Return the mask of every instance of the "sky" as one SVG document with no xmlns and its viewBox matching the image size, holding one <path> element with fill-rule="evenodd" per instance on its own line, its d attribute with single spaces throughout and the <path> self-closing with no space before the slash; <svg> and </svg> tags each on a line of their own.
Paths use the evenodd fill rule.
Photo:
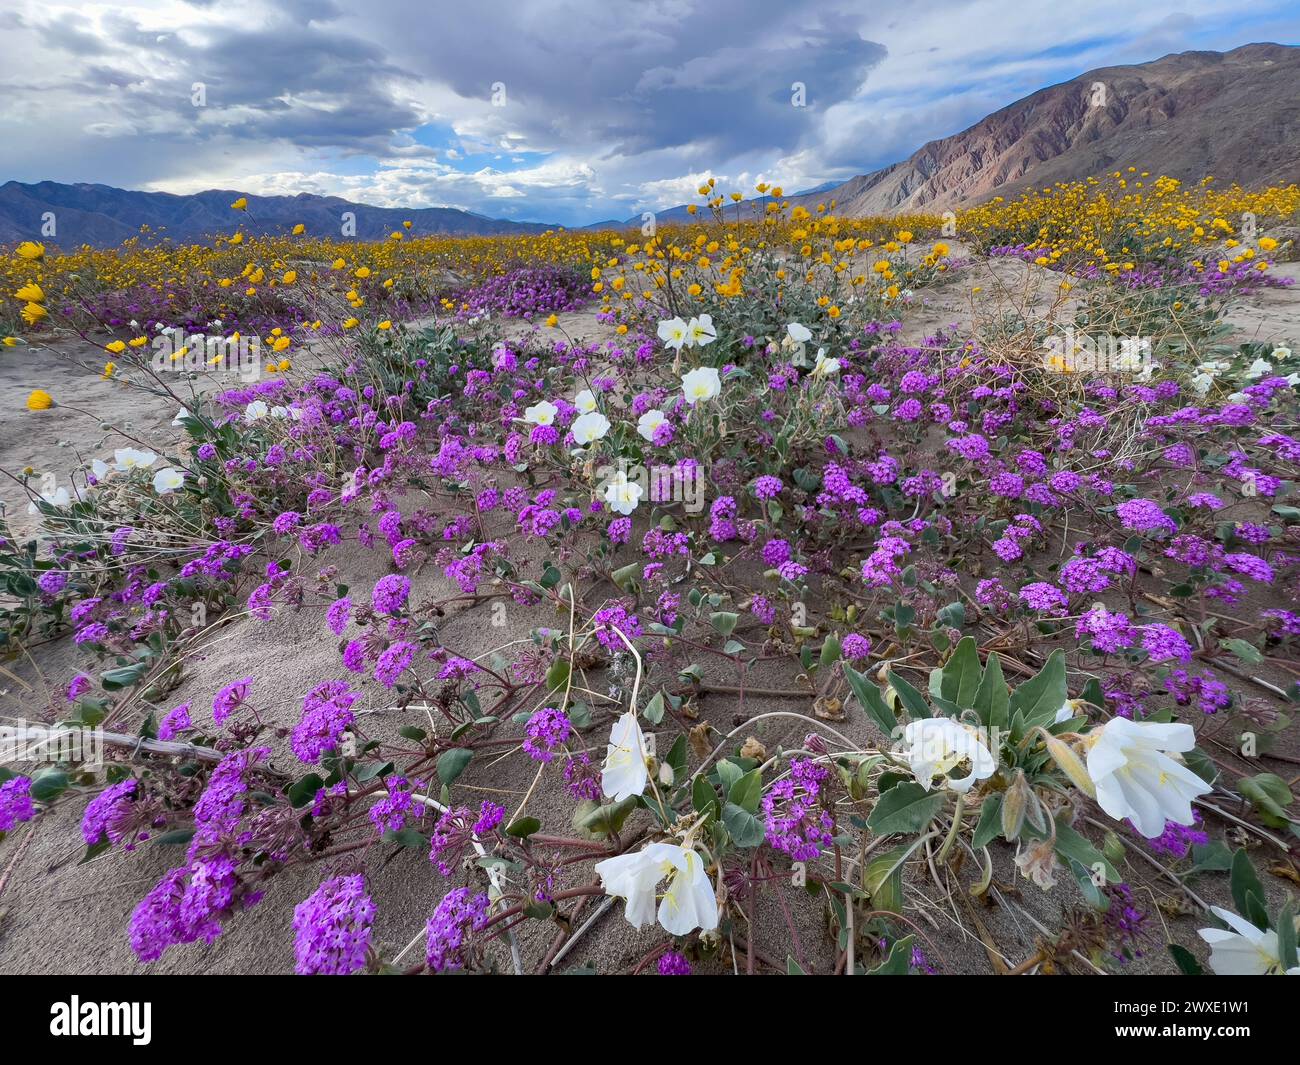
<svg viewBox="0 0 1300 1065">
<path fill-rule="evenodd" d="M 0 21 L 7 57 L 0 71 L 0 180 L 82 182 L 182 194 L 216 187 L 256 194 L 322 193 L 383 206 L 452 206 L 499 218 L 579 225 L 692 202 L 703 178 L 749 194 L 763 180 L 792 192 L 852 177 L 906 157 L 928 140 L 957 132 L 1035 90 L 1102 66 L 1145 61 L 1188 49 L 1224 50 L 1257 41 L 1300 43 L 1300 6 L 1292 0 L 1188 0 L 1174 7 L 1120 0 L 1064 3 L 1059 0 L 912 0 L 900 4 L 870 0 L 477 0 L 124 0 L 110 5 L 80 0 L 7 0 Z"/>
</svg>

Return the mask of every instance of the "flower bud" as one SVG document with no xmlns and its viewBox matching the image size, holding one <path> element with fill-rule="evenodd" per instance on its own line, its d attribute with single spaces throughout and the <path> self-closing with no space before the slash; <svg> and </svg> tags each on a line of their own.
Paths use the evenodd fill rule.
<svg viewBox="0 0 1300 1065">
<path fill-rule="evenodd" d="M 1095 786 L 1084 764 L 1072 746 L 1060 739 L 1044 731 L 1044 743 L 1049 754 L 1058 766 L 1078 789 L 1092 798 L 1096 797 Z"/>
</svg>

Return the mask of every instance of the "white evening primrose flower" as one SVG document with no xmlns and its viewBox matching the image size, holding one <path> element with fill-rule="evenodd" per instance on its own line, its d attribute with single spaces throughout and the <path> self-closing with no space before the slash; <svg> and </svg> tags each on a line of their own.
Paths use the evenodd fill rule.
<svg viewBox="0 0 1300 1065">
<path fill-rule="evenodd" d="M 1203 396 L 1207 395 L 1213 383 L 1214 378 L 1207 373 L 1202 372 L 1195 375 L 1190 379 L 1191 386 L 1198 396 Z"/>
<path fill-rule="evenodd" d="M 609 431 L 611 424 L 603 414 L 594 411 L 580 415 L 572 424 L 571 429 L 575 442 L 581 446 L 585 446 L 604 437 Z"/>
<path fill-rule="evenodd" d="M 638 434 L 647 441 L 653 442 L 656 430 L 668 420 L 663 411 L 656 409 L 651 409 L 642 414 L 638 419 L 637 430 Z"/>
<path fill-rule="evenodd" d="M 246 405 L 244 412 L 244 419 L 245 423 L 252 423 L 267 417 L 269 413 L 269 406 L 265 401 L 259 400 L 255 400 Z"/>
<path fill-rule="evenodd" d="M 1291 358 L 1293 353 L 1289 347 L 1279 346 L 1272 351 L 1271 358 L 1275 361 L 1284 361 Z"/>
<path fill-rule="evenodd" d="M 1143 836 L 1154 839 L 1162 834 L 1169 820 L 1185 826 L 1194 824 L 1191 800 L 1213 789 L 1172 754 L 1190 752 L 1195 747 L 1195 735 L 1191 725 L 1178 723 L 1137 722 L 1118 716 L 1088 736 L 1087 771 L 1096 788 L 1098 803 L 1107 814 L 1117 820 L 1129 819 Z"/>
<path fill-rule="evenodd" d="M 1273 372 L 1273 366 L 1268 360 L 1261 358 L 1256 358 L 1244 373 L 1246 379 L 1255 380 Z"/>
<path fill-rule="evenodd" d="M 720 376 L 716 368 L 702 367 L 690 371 L 682 376 L 682 388 L 687 403 L 693 406 L 703 400 L 710 400 L 719 395 L 721 389 Z"/>
<path fill-rule="evenodd" d="M 1216 906 L 1210 911 L 1233 930 L 1206 928 L 1198 930 L 1198 934 L 1211 948 L 1209 964 L 1216 975 L 1242 976 L 1247 975 L 1276 975 L 1282 972 L 1277 931 L 1260 929 L 1236 914 Z"/>
<path fill-rule="evenodd" d="M 613 511 L 621 515 L 630 515 L 637 507 L 645 489 L 636 481 L 629 481 L 625 471 L 619 470 L 607 483 L 604 494 L 605 501 Z"/>
<path fill-rule="evenodd" d="M 128 472 L 135 469 L 148 469 L 157 459 L 157 455 L 152 451 L 130 448 L 116 449 L 114 467 L 121 472 Z"/>
<path fill-rule="evenodd" d="M 826 356 L 824 348 L 818 350 L 814 366 L 811 371 L 811 377 L 824 378 L 839 372 L 841 366 L 840 359 Z"/>
<path fill-rule="evenodd" d="M 42 493 L 40 499 L 45 503 L 58 508 L 64 508 L 69 506 L 71 502 L 70 494 L 66 488 L 60 487 L 51 493 Z M 28 507 L 28 514 L 35 514 L 39 512 L 36 502 L 32 501 Z"/>
<path fill-rule="evenodd" d="M 548 426 L 552 425 L 558 413 L 558 407 L 549 401 L 544 400 L 525 409 L 523 421 L 541 426 Z"/>
<path fill-rule="evenodd" d="M 648 782 L 647 755 L 645 741 L 635 713 L 630 711 L 623 714 L 613 725 L 601 776 L 602 790 L 606 797 L 619 801 L 628 797 L 642 794 Z"/>
<path fill-rule="evenodd" d="M 91 472 L 96 481 L 101 482 L 107 480 L 111 469 L 106 462 L 97 458 L 92 460 L 91 467 Z"/>
<path fill-rule="evenodd" d="M 168 467 L 160 470 L 155 474 L 152 482 L 154 491 L 160 495 L 167 494 L 183 486 L 185 475 L 183 471 Z"/>
<path fill-rule="evenodd" d="M 594 393 L 589 389 L 585 389 L 578 392 L 574 401 L 574 405 L 581 414 L 585 414 L 593 412 L 597 409 L 597 402 Z"/>
<path fill-rule="evenodd" d="M 717 335 L 715 326 L 712 321 L 711 315 L 706 314 L 691 319 L 687 326 L 688 338 L 688 345 L 702 347 L 714 341 Z"/>
<path fill-rule="evenodd" d="M 657 333 L 668 349 L 680 351 L 682 347 L 689 343 L 689 335 L 687 323 L 679 317 L 659 323 Z"/>
<path fill-rule="evenodd" d="M 172 420 L 171 425 L 177 427 L 183 426 L 184 419 L 191 418 L 192 414 L 183 406 Z"/>
<path fill-rule="evenodd" d="M 918 782 L 928 791 L 936 783 L 959 794 L 965 793 L 978 781 L 991 777 L 996 770 L 996 761 L 975 730 L 947 717 L 914 720 L 905 727 L 903 736 L 909 765 Z M 949 775 L 957 769 L 967 769 L 966 775 L 953 777 Z"/>
<path fill-rule="evenodd" d="M 715 888 L 709 879 L 702 858 L 692 849 L 666 843 L 652 843 L 636 853 L 620 855 L 597 863 L 594 868 L 609 896 L 626 899 L 625 918 L 635 928 L 640 929 L 656 918 L 661 926 L 672 935 L 685 935 L 696 929 L 708 931 L 718 927 L 718 911 Z M 666 878 L 669 883 L 656 911 L 657 887 Z"/>
<path fill-rule="evenodd" d="M 801 344 L 810 341 L 812 337 L 812 331 L 798 322 L 788 323 L 786 328 L 789 339 L 796 344 Z"/>
</svg>

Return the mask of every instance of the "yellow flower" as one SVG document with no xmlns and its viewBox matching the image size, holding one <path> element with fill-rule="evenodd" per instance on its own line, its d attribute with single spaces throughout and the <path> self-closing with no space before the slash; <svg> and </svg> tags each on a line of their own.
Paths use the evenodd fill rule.
<svg viewBox="0 0 1300 1065">
<path fill-rule="evenodd" d="M 556 314 L 552 314 L 547 318 L 545 323 L 547 327 L 552 328 L 556 327 L 558 324 L 558 317 Z"/>
<path fill-rule="evenodd" d="M 345 260 L 342 258 L 335 259 L 331 265 L 333 269 L 340 270 L 345 268 L 346 264 Z"/>
<path fill-rule="evenodd" d="M 24 307 L 21 313 L 24 320 L 30 325 L 35 325 L 44 319 L 48 313 L 44 307 L 38 303 L 28 302 Z"/>
<path fill-rule="evenodd" d="M 384 320 L 379 322 L 377 326 L 378 329 L 384 331 L 391 329 L 392 324 L 390 320 Z"/>
<path fill-rule="evenodd" d="M 45 294 L 39 285 L 35 283 L 29 283 L 15 291 L 15 298 L 25 301 L 39 303 L 43 303 L 45 299 Z"/>
<path fill-rule="evenodd" d="M 411 229 L 413 224 L 412 221 L 407 220 L 402 223 L 403 227 L 408 230 Z"/>
<path fill-rule="evenodd" d="M 351 317 L 342 322 L 342 328 L 346 330 L 354 328 L 359 324 L 359 320 L 355 317 Z"/>
<path fill-rule="evenodd" d="M 44 245 L 36 242 L 26 241 L 19 244 L 16 249 L 16 253 L 20 258 L 31 261 L 38 260 L 43 257 L 45 250 Z"/>
<path fill-rule="evenodd" d="M 40 389 L 36 389 L 31 392 L 26 401 L 27 409 L 31 411 L 41 411 L 51 409 L 55 404 L 53 398 L 48 392 Z"/>
<path fill-rule="evenodd" d="M 297 279 L 296 271 L 290 270 L 285 272 L 282 278 L 282 282 L 287 285 L 295 283 Z"/>
<path fill-rule="evenodd" d="M 114 354 L 119 354 L 126 350 L 126 343 L 120 340 L 114 340 L 105 346 L 105 350 Z"/>
<path fill-rule="evenodd" d="M 117 364 L 112 361 L 107 361 L 102 372 L 102 377 L 106 379 L 112 378 L 117 368 Z"/>
<path fill-rule="evenodd" d="M 17 346 L 19 339 L 12 336 L 6 336 L 3 340 L 3 344 L 10 347 Z"/>
<path fill-rule="evenodd" d="M 242 233 L 237 233 L 229 239 L 229 243 L 233 245 L 238 245 L 242 243 L 244 238 Z"/>
<path fill-rule="evenodd" d="M 302 235 L 305 231 L 305 225 L 301 223 L 294 225 L 292 231 L 292 235 Z"/>
<path fill-rule="evenodd" d="M 273 350 L 278 353 L 288 348 L 291 342 L 289 337 L 283 336 L 276 339 L 271 346 Z"/>
<path fill-rule="evenodd" d="M 231 208 L 237 210 L 246 211 L 248 205 L 246 197 L 240 197 L 231 204 Z"/>
<path fill-rule="evenodd" d="M 368 267 L 362 266 L 357 269 L 354 273 L 354 276 L 360 279 L 364 279 L 369 278 L 371 272 Z"/>
<path fill-rule="evenodd" d="M 291 362 L 287 359 L 282 359 L 277 365 L 277 369 L 281 372 L 287 372 L 291 367 Z"/>
</svg>

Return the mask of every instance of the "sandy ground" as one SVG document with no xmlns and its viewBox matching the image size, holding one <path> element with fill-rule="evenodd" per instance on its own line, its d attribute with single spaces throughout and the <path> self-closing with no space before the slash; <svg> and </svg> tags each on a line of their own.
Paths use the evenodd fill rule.
<svg viewBox="0 0 1300 1065">
<path fill-rule="evenodd" d="M 275 973 L 292 971 L 292 908 L 326 876 L 359 868 L 352 857 L 275 876 L 262 904 L 232 920 L 214 946 L 175 947 L 153 966 L 138 964 L 125 938 L 130 915 L 138 901 L 169 866 L 182 858 L 180 848 L 150 847 L 133 856 L 115 850 L 83 865 L 79 821 L 87 796 L 72 797 L 0 841 L 0 973 Z M 0 465 L 13 472 L 27 466 L 66 477 L 72 469 L 123 444 L 92 418 L 69 410 L 37 415 L 21 408 L 31 388 L 46 388 L 66 407 L 85 407 L 163 453 L 177 440 L 172 398 L 143 399 L 85 369 L 12 348 L 0 348 Z M 908 910 L 929 960 L 943 973 L 985 973 L 1032 956 L 1040 937 L 1058 930 L 1081 899 L 1072 881 L 1044 894 L 1015 873 L 1011 848 L 996 842 L 991 849 L 999 901 L 972 903 L 966 890 L 979 874 L 970 861 L 940 890 L 921 861 L 907 870 Z M 187 700 L 202 714 L 221 685 L 242 674 L 257 676 L 258 707 L 285 729 L 297 722 L 302 696 L 323 678 L 342 675 L 337 640 L 324 626 L 319 607 L 294 613 L 279 609 L 268 623 L 242 618 L 216 631 L 187 661 L 181 681 L 163 709 Z M 389 959 L 419 936 L 405 963 L 421 958 L 423 923 L 449 886 L 420 852 L 374 848 L 361 861 L 376 875 L 368 879 L 377 907 L 375 945 Z M 786 893 L 799 942 L 794 944 L 773 891 L 763 891 L 751 914 L 758 969 L 799 953 L 810 970 L 829 973 L 836 961 L 825 895 Z M 971 287 L 1029 286 L 1037 303 L 1049 299 L 1059 277 L 1020 263 L 1002 260 L 973 264 L 927 292 L 907 322 L 905 336 L 918 339 L 942 326 L 970 321 Z M 6 664 L 0 682 L 0 715 L 37 719 L 83 662 L 66 638 Z M 1149 954 L 1127 971 L 1172 971 L 1163 941 L 1195 942 L 1193 908 L 1139 855 L 1131 854 L 1123 872 L 1157 923 Z M 796 746 L 815 723 L 807 701 L 709 693 L 698 700 L 699 713 L 725 733 L 757 714 L 778 710 L 802 715 L 755 722 L 751 732 L 769 748 Z M 533 626 L 558 623 L 549 611 L 510 606 L 504 627 L 493 627 L 486 604 L 452 614 L 442 623 L 441 640 L 456 652 L 472 658 L 526 637 Z M 653 928 L 636 933 L 615 910 L 600 917 L 558 967 L 592 965 L 600 972 L 629 971 L 663 935 Z M 537 765 L 516 751 L 489 771 L 480 759 L 456 785 L 454 798 L 472 805 L 490 793 L 517 817 Z M 1263 293 L 1232 317 L 1244 339 L 1300 339 L 1300 288 Z M 338 580 L 360 590 L 386 572 L 381 556 L 347 543 L 320 560 L 339 569 Z M 573 804 L 551 771 L 528 796 L 526 810 L 551 827 L 567 825 Z M 391 738 L 412 713 L 388 710 L 383 689 L 369 686 L 365 728 Z M 529 922 L 521 928 L 520 947 L 526 970 L 537 966 L 557 933 L 555 926 Z M 745 969 L 747 951 L 726 944 L 696 965 L 701 972 Z M 792 682 L 787 666 L 762 662 L 748 677 L 749 685 L 787 688 Z M 610 331 L 585 312 L 562 316 L 569 335 L 606 340 Z M 1227 901 L 1226 877 L 1197 877 L 1193 889 L 1213 903 Z M 413 599 L 436 595 L 447 585 L 431 566 L 416 577 Z M 600 710 L 585 739 L 599 761 L 611 718 Z M 25 500 L 12 482 L 0 484 L 0 496 L 14 518 L 25 518 Z M 857 740 L 872 740 L 870 728 L 857 716 L 835 726 Z M 296 765 L 283 737 L 275 742 L 275 763 L 290 770 Z M 704 662 L 709 683 L 734 684 L 739 680 Z M 598 899 L 584 903 L 579 922 L 598 911 Z M 598 675 L 585 678 L 599 692 L 606 681 Z M 492 955 L 503 968 L 511 966 L 507 952 Z M 1288 264 L 1289 276 L 1300 276 L 1300 264 Z M 1266 876 L 1271 891 L 1280 891 L 1280 881 Z M 87 366 L 96 365 L 98 354 L 86 351 Z M 751 935 L 743 921 L 732 934 Z M 233 384 L 204 381 L 205 389 Z"/>
</svg>

